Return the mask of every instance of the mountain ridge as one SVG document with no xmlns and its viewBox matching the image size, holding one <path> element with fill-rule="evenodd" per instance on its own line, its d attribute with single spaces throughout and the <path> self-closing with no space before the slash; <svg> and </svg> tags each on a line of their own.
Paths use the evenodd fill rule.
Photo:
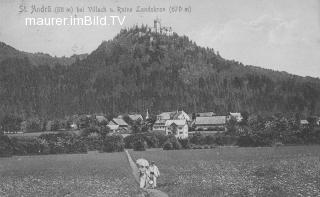
<svg viewBox="0 0 320 197">
<path fill-rule="evenodd" d="M 171 35 L 162 34 L 151 31 L 147 26 L 135 27 L 123 29 L 113 39 L 103 42 L 85 58 L 77 60 L 67 66 L 36 66 L 32 63 L 15 57 L 8 58 L 0 63 L 1 75 L 0 96 L 7 99 L 0 101 L 0 108 L 6 113 L 24 114 L 22 116 L 39 116 L 44 118 L 86 113 L 94 113 L 99 112 L 113 115 L 126 112 L 134 111 L 142 113 L 147 109 L 154 113 L 182 108 L 189 112 L 206 111 L 213 111 L 222 114 L 232 111 L 247 111 L 251 113 L 299 113 L 303 115 L 320 114 L 320 82 L 319 78 L 304 77 L 277 71 L 251 66 L 246 66 L 234 60 L 227 60 L 221 57 L 218 52 L 211 48 L 200 47 L 186 36 L 180 36 L 175 33 Z M 15 80 L 11 80 L 8 76 L 9 74 Z M 28 76 L 21 79 L 17 76 Z M 13 97 L 13 101 L 8 100 Z"/>
</svg>

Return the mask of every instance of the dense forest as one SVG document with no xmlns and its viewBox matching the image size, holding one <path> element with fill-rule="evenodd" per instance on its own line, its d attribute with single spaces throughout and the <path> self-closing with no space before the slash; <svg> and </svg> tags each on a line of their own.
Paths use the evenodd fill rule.
<svg viewBox="0 0 320 197">
<path fill-rule="evenodd" d="M 60 59 L 55 57 L 40 58 L 38 54 L 21 52 L 3 43 L 0 44 L 0 117 L 6 114 L 14 114 L 23 118 L 36 117 L 45 119 L 63 117 L 67 115 L 78 114 L 103 113 L 111 115 L 130 112 L 144 112 L 148 109 L 153 114 L 163 111 L 175 110 L 181 108 L 188 112 L 213 111 L 220 115 L 228 112 L 245 111 L 252 113 L 274 113 L 281 112 L 286 113 L 297 112 L 303 115 L 320 115 L 320 80 L 315 78 L 292 75 L 284 72 L 273 71 L 252 66 L 246 66 L 236 61 L 223 59 L 214 49 L 198 46 L 186 36 L 158 34 L 153 32 L 146 26 L 124 29 L 111 40 L 105 41 L 94 51 L 88 55 Z"/>
</svg>

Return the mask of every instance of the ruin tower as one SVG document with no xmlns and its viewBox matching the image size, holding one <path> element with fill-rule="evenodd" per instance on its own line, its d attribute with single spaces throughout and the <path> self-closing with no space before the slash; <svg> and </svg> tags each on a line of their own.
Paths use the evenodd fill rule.
<svg viewBox="0 0 320 197">
<path fill-rule="evenodd" d="M 158 18 L 154 20 L 154 31 L 157 33 L 161 33 L 161 22 L 159 18 Z"/>
</svg>

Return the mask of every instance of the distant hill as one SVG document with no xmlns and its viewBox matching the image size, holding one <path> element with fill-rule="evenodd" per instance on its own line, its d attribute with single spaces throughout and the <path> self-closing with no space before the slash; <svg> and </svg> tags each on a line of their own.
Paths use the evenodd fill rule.
<svg viewBox="0 0 320 197">
<path fill-rule="evenodd" d="M 189 113 L 196 111 L 213 111 L 220 115 L 228 112 L 245 111 L 252 113 L 299 113 L 305 115 L 311 115 L 320 114 L 320 82 L 319 78 L 302 77 L 286 73 L 250 66 L 246 66 L 239 62 L 222 58 L 215 49 L 199 47 L 186 36 L 158 34 L 153 32 L 146 25 L 123 30 L 111 40 L 102 42 L 100 46 L 85 58 L 76 58 L 70 66 L 59 59 L 59 64 L 55 66 L 55 58 L 42 54 L 27 54 L 23 52 L 18 52 L 10 46 L 1 47 L 0 52 L 0 103 L 0 112 L 5 113 L 15 113 L 24 116 L 54 117 L 80 113 L 88 113 L 101 112 L 109 114 L 115 114 L 123 112 L 144 112 L 148 109 L 154 113 L 182 108 Z M 39 56 L 48 58 L 43 60 Z M 24 59 L 19 57 L 29 57 Z"/>
<path fill-rule="evenodd" d="M 88 54 L 74 55 L 70 57 L 53 57 L 48 54 L 40 53 L 30 53 L 19 51 L 12 47 L 2 42 L 0 42 L 0 62 L 8 58 L 28 58 L 31 64 L 37 66 L 42 65 L 46 65 L 53 66 L 56 64 L 64 65 L 65 66 L 70 65 L 75 62 L 78 57 L 81 60 L 86 58 Z"/>
</svg>

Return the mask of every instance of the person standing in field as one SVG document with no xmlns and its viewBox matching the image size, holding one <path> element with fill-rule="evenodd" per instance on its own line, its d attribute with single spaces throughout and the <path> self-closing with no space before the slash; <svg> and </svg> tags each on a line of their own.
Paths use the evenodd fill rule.
<svg viewBox="0 0 320 197">
<path fill-rule="evenodd" d="M 149 166 L 150 178 L 152 181 L 151 180 L 152 186 L 151 184 L 152 188 L 155 188 L 157 185 L 157 179 L 160 175 L 160 173 L 157 166 L 156 166 L 154 161 L 151 161 L 151 165 Z"/>
<path fill-rule="evenodd" d="M 146 172 L 147 170 L 145 166 L 140 166 L 139 169 L 140 186 L 140 188 L 145 188 L 147 184 L 147 172 Z"/>
</svg>

